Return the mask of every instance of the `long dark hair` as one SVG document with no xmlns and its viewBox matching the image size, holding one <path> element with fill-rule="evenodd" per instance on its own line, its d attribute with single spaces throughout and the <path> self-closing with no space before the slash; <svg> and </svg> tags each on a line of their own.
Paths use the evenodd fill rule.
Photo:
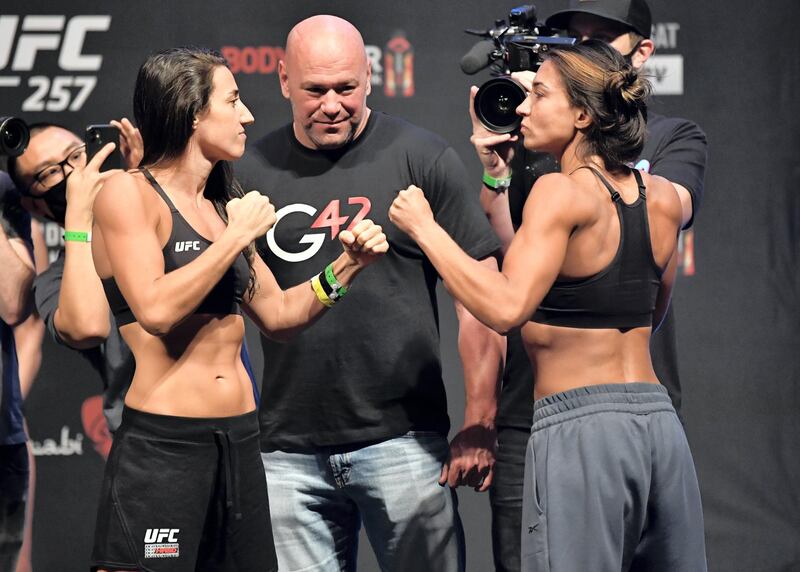
<svg viewBox="0 0 800 572">
<path fill-rule="evenodd" d="M 578 151 L 585 155 L 599 155 L 609 171 L 619 171 L 639 157 L 645 143 L 647 114 L 646 101 L 651 91 L 650 83 L 639 74 L 616 50 L 599 40 L 588 40 L 582 43 L 550 51 L 547 57 L 557 68 L 564 82 L 568 98 L 573 106 L 585 109 L 592 119 L 592 123 L 584 132 L 583 148 Z"/>
<path fill-rule="evenodd" d="M 134 116 L 144 142 L 144 152 L 141 167 L 157 166 L 177 158 L 184 152 L 193 132 L 193 122 L 208 106 L 213 87 L 213 76 L 215 69 L 221 66 L 229 67 L 227 60 L 217 51 L 196 47 L 179 47 L 165 50 L 151 55 L 139 69 L 134 92 Z M 234 176 L 230 162 L 221 160 L 214 165 L 208 177 L 203 195 L 213 204 L 218 214 L 227 224 L 228 220 L 225 206 L 232 198 L 241 197 L 245 194 Z M 250 271 L 250 278 L 247 290 L 247 297 L 252 299 L 256 286 L 253 264 L 256 249 L 252 244 L 244 251 Z"/>
</svg>

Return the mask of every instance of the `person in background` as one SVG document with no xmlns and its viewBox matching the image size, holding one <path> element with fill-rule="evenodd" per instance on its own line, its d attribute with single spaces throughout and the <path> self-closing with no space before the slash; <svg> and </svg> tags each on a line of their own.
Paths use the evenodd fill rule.
<svg viewBox="0 0 800 572">
<path fill-rule="evenodd" d="M 416 181 L 429 187 L 438 220 L 450 230 L 464 248 L 490 268 L 497 268 L 494 256 L 498 246 L 474 196 L 470 196 L 465 170 L 455 151 L 437 135 L 368 107 L 371 71 L 361 34 L 352 24 L 335 16 L 318 15 L 299 22 L 289 33 L 279 72 L 281 91 L 292 107 L 292 121 L 252 145 L 235 169 L 247 188 L 261 188 L 282 208 L 261 254 L 281 285 L 290 285 L 315 272 L 338 248 L 336 237 L 366 215 L 374 218 L 386 231 L 393 248 L 340 303 L 344 307 L 285 345 L 262 336 L 265 364 L 260 419 L 263 460 L 267 475 L 278 558 L 282 570 L 355 569 L 359 534 L 362 522 L 382 570 L 464 571 L 464 537 L 454 489 L 463 484 L 485 491 L 491 483 L 494 459 L 496 396 L 502 363 L 502 339 L 458 306 L 459 343 L 466 389 L 464 424 L 447 447 L 449 424 L 440 356 L 435 272 L 421 250 L 388 222 L 386 212 L 397 191 Z M 345 333 L 358 330 L 357 339 Z"/>
<path fill-rule="evenodd" d="M 20 373 L 13 327 L 26 319 L 30 312 L 30 295 L 34 272 L 29 216 L 19 205 L 19 199 L 10 178 L 4 173 L 0 173 L 0 264 L 3 270 L 0 274 L 0 375 L 2 382 L 0 389 L 0 570 L 12 570 L 16 567 L 23 541 L 28 490 L 29 462 L 26 434 L 22 410 L 22 394 L 20 384 Z"/>
</svg>

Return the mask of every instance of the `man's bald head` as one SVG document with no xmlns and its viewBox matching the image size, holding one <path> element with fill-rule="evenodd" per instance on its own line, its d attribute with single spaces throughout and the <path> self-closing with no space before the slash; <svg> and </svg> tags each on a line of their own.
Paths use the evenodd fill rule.
<svg viewBox="0 0 800 572">
<path fill-rule="evenodd" d="M 297 138 L 304 146 L 314 149 L 330 149 L 342 147 L 358 136 L 367 122 L 369 110 L 366 106 L 366 97 L 370 91 L 371 72 L 362 36 L 352 24 L 338 17 L 327 15 L 317 15 L 302 21 L 291 30 L 287 38 L 285 58 L 278 64 L 282 93 L 292 103 L 294 131 Z"/>
<path fill-rule="evenodd" d="M 367 60 L 363 39 L 358 29 L 346 20 L 332 15 L 315 15 L 300 22 L 292 28 L 287 38 L 285 51 L 287 63 L 296 58 L 302 59 L 310 55 L 327 55 L 337 57 L 347 56 L 362 57 L 366 66 Z"/>
</svg>

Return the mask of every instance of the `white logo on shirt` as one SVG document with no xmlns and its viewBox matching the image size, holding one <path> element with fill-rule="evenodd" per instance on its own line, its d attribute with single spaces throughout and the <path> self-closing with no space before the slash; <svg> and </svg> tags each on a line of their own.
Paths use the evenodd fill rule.
<svg viewBox="0 0 800 572">
<path fill-rule="evenodd" d="M 191 250 L 198 251 L 200 250 L 200 242 L 196 240 L 194 241 L 180 241 L 175 243 L 175 252 L 182 252 Z"/>
</svg>

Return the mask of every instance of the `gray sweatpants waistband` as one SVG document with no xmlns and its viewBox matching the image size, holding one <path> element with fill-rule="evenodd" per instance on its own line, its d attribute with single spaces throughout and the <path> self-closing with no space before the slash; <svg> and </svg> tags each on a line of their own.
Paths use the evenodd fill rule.
<svg viewBox="0 0 800 572">
<path fill-rule="evenodd" d="M 657 383 L 636 382 L 634 383 L 618 383 L 586 386 L 551 395 L 535 401 L 532 432 L 562 422 L 598 412 L 610 411 L 625 412 L 642 415 L 661 411 L 675 411 L 665 387 Z"/>
</svg>

